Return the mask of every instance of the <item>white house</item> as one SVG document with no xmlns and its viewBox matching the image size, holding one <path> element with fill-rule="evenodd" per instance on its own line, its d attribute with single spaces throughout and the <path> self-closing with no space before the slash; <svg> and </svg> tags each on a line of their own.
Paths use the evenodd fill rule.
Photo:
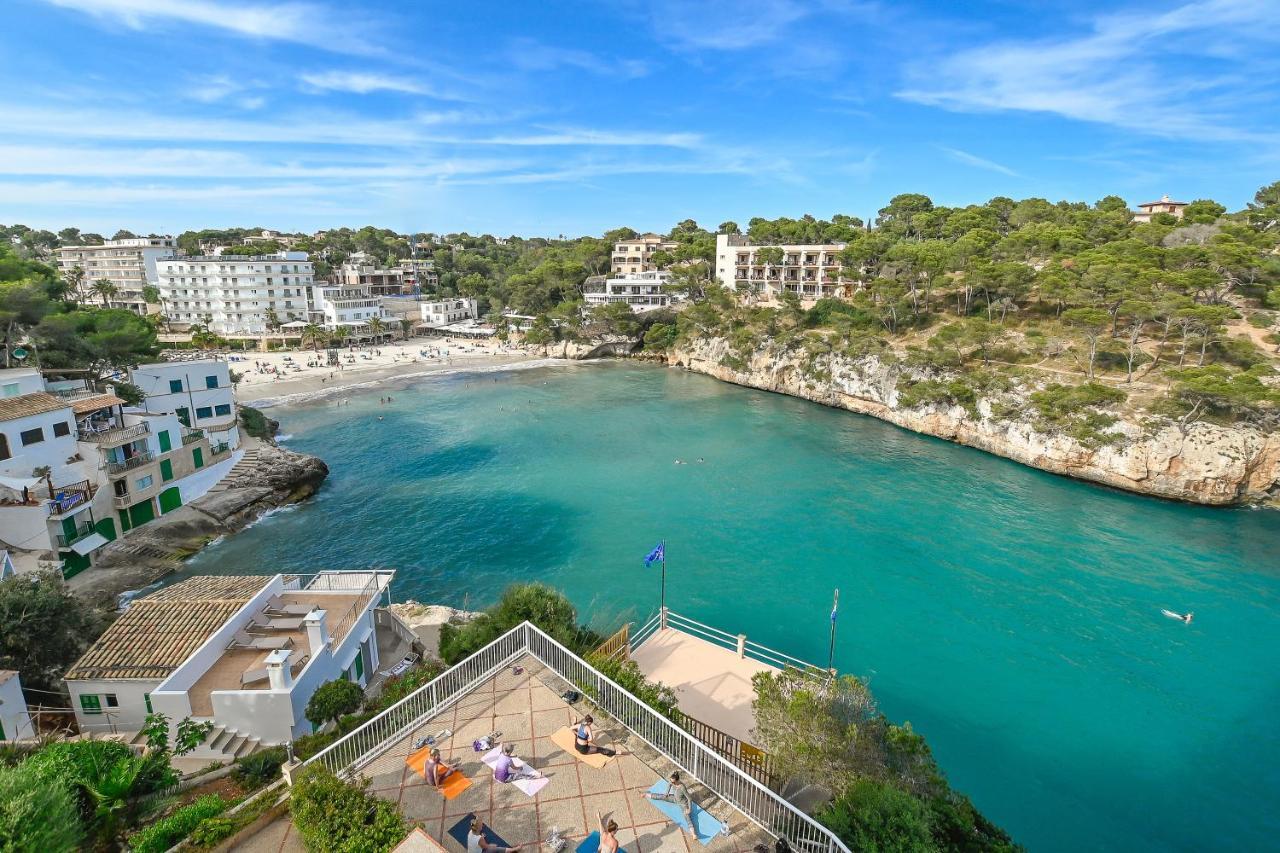
<svg viewBox="0 0 1280 853">
<path fill-rule="evenodd" d="M 430 301 L 424 301 L 419 304 L 420 318 L 420 325 L 431 328 L 440 328 L 469 319 L 477 319 L 477 300 L 468 298 L 457 297 L 449 299 Z"/>
<path fill-rule="evenodd" d="M 847 283 L 840 277 L 841 264 L 839 254 L 847 245 L 843 243 L 791 245 L 757 245 L 740 235 L 718 234 L 716 241 L 715 272 L 719 284 L 727 289 L 776 296 L 785 291 L 795 292 L 805 300 L 844 295 Z M 781 248 L 782 256 L 779 262 L 764 263 L 769 257 L 761 258 L 760 249 Z"/>
<path fill-rule="evenodd" d="M 650 271 L 624 274 L 605 279 L 601 277 L 590 279 L 583 285 L 584 302 L 587 308 L 614 303 L 625 303 L 636 313 L 667 307 L 673 302 L 671 294 L 663 288 L 670 281 L 670 274 L 665 271 Z"/>
<path fill-rule="evenodd" d="M 62 247 L 56 250 L 58 269 L 64 278 L 78 266 L 84 273 L 79 296 L 86 301 L 98 301 L 89 288 L 98 280 L 105 279 L 115 286 L 117 292 L 107 300 L 110 306 L 126 308 L 141 314 L 147 309 L 141 292 L 145 286 L 159 284 L 157 261 L 174 257 L 177 242 L 171 236 L 157 236 L 110 240 L 101 245 L 86 245 Z"/>
<path fill-rule="evenodd" d="M 12 670 L 0 670 L 0 741 L 35 738 L 35 732 L 28 712 L 28 708 L 23 694 L 18 673 Z"/>
<path fill-rule="evenodd" d="M 285 744 L 313 730 L 304 715 L 307 702 L 320 684 L 343 677 L 365 687 L 381 664 L 373 614 L 388 589 L 393 571 L 324 572 L 305 579 L 295 576 L 196 576 L 134 601 L 68 672 L 65 679 L 81 732 L 137 732 L 150 712 L 166 714 L 173 725 L 186 718 L 214 723 L 215 728 L 195 757 L 241 756 L 257 745 Z"/>
<path fill-rule="evenodd" d="M 184 427 L 208 432 L 211 449 L 224 445 L 226 451 L 239 448 L 238 414 L 228 363 L 214 359 L 187 362 L 165 362 L 141 365 L 130 370 L 130 381 L 143 392 L 145 398 L 140 408 L 146 413 L 173 413 Z"/>
<path fill-rule="evenodd" d="M 385 322 L 389 319 L 382 307 L 380 297 L 372 294 L 368 285 L 316 285 L 311 288 L 311 315 L 314 321 L 324 326 L 327 330 L 349 335 L 357 335 L 367 330 L 369 320 L 376 318 Z"/>
<path fill-rule="evenodd" d="M 206 323 L 217 334 L 262 334 L 273 320 L 280 323 L 305 319 L 307 308 L 307 293 L 313 282 L 313 266 L 305 252 L 288 251 L 262 256 L 221 255 L 167 259 L 157 265 L 160 291 L 166 314 L 172 321 L 188 324 Z"/>
</svg>

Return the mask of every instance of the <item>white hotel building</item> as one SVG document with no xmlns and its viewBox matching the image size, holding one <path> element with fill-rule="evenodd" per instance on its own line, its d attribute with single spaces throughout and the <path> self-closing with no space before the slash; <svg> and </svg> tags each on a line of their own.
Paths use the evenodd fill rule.
<svg viewBox="0 0 1280 853">
<path fill-rule="evenodd" d="M 220 334 L 260 334 L 266 331 L 270 311 L 280 323 L 306 319 L 308 306 L 307 293 L 313 282 L 313 266 L 305 252 L 282 252 L 277 254 L 260 256 L 212 256 L 168 259 L 158 263 L 159 286 L 168 317 L 175 322 L 186 324 L 207 323 L 211 331 Z"/>
<path fill-rule="evenodd" d="M 107 301 L 111 307 L 128 309 L 140 314 L 146 313 L 146 305 L 141 291 L 148 285 L 158 285 L 157 261 L 175 256 L 176 242 L 171 236 L 150 237 L 110 240 L 101 245 L 86 245 L 62 247 L 56 250 L 57 267 L 64 279 L 78 266 L 84 273 L 79 295 L 82 300 L 96 303 L 99 298 L 92 295 L 89 289 L 98 279 L 106 279 L 116 287 L 117 293 Z"/>
<path fill-rule="evenodd" d="M 369 284 L 322 284 L 311 287 L 311 320 L 329 331 L 350 335 L 357 335 L 366 331 L 370 320 L 376 318 L 389 325 L 393 319 L 383 310 L 381 297 L 373 294 Z"/>
<path fill-rule="evenodd" d="M 590 279 L 583 285 L 583 296 L 587 308 L 614 303 L 627 303 L 632 311 L 638 313 L 668 307 L 672 301 L 671 295 L 663 289 L 669 281 L 671 275 L 665 271 L 650 271 L 616 276 L 605 279 L 600 278 Z"/>
<path fill-rule="evenodd" d="M 757 245 L 740 235 L 718 234 L 716 245 L 715 272 L 719 284 L 727 289 L 760 293 L 768 297 L 776 297 L 785 291 L 795 292 L 804 300 L 845 295 L 848 283 L 840 277 L 841 264 L 839 253 L 846 247 L 846 243 L 793 245 L 772 245 L 782 250 L 783 256 L 780 264 L 762 264 L 757 253 L 771 244 Z"/>
</svg>

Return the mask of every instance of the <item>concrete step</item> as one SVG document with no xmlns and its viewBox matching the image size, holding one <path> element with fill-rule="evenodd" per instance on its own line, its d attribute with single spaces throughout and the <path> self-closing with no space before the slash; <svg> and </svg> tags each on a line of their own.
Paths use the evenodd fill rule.
<svg viewBox="0 0 1280 853">
<path fill-rule="evenodd" d="M 237 734 L 223 746 L 222 751 L 226 756 L 237 757 L 238 751 L 249 739 L 243 735 Z"/>
<path fill-rule="evenodd" d="M 257 751 L 262 746 L 258 738 L 247 738 L 233 754 L 235 759 L 239 759 L 249 755 Z"/>
<path fill-rule="evenodd" d="M 221 726 L 213 728 L 203 744 L 212 751 L 217 752 L 222 751 L 222 747 L 233 733 Z"/>
</svg>

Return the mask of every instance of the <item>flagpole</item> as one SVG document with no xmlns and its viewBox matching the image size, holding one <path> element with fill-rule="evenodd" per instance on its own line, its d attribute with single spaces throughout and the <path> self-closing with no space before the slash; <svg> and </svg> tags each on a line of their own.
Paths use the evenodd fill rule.
<svg viewBox="0 0 1280 853">
<path fill-rule="evenodd" d="M 665 628 L 666 624 L 665 589 L 665 539 L 663 539 L 660 546 L 662 555 L 660 606 L 661 622 L 662 627 Z"/>
<path fill-rule="evenodd" d="M 836 633 L 836 627 L 839 592 L 837 588 L 834 592 L 833 607 L 831 613 L 828 671 L 833 671 L 833 662 Z"/>
</svg>

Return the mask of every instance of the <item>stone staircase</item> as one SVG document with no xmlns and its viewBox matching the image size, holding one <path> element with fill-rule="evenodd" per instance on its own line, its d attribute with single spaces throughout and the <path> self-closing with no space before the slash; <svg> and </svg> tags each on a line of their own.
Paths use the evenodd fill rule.
<svg viewBox="0 0 1280 853">
<path fill-rule="evenodd" d="M 252 754 L 263 747 L 258 738 L 247 736 L 221 726 L 216 726 L 210 732 L 203 743 L 185 757 L 222 761 L 229 763 Z M 146 736 L 140 731 L 130 740 L 130 745 L 139 748 L 146 745 Z"/>
<path fill-rule="evenodd" d="M 259 463 L 259 450 L 257 446 L 246 448 L 242 457 L 220 481 L 209 489 L 210 492 L 220 492 L 239 485 L 252 484 L 253 474 Z"/>
</svg>

